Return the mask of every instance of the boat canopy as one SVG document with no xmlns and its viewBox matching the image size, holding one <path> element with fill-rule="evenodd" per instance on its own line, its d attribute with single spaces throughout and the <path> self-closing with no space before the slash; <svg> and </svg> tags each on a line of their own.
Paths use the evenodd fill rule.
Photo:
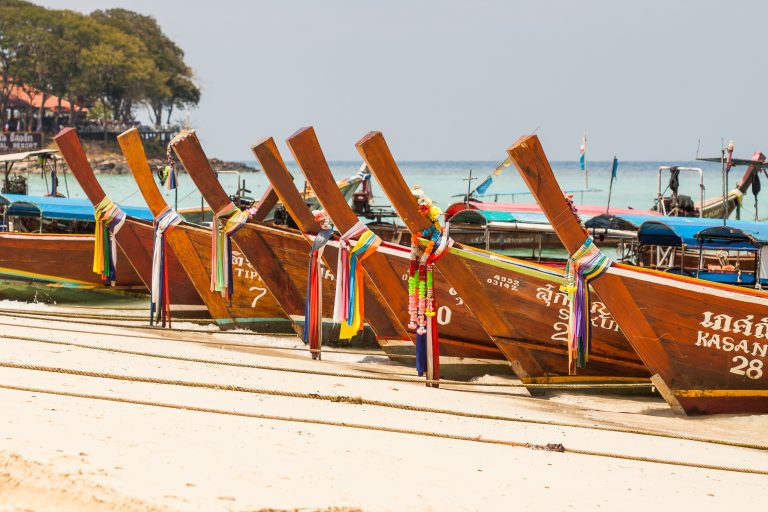
<svg viewBox="0 0 768 512">
<path fill-rule="evenodd" d="M 644 222 L 651 220 L 655 220 L 659 219 L 659 215 L 629 214 L 607 214 L 603 213 L 595 216 L 585 221 L 585 226 L 589 229 L 611 229 L 627 231 L 637 231 Z"/>
<path fill-rule="evenodd" d="M 25 217 L 41 217 L 60 220 L 77 220 L 94 221 L 95 210 L 91 202 L 85 199 L 77 199 L 57 197 L 36 196 L 13 194 L 1 194 L 0 199 L 0 204 L 7 205 L 7 212 L 8 216 Z M 119 206 L 127 215 L 144 220 L 154 220 L 149 208 L 135 206 Z"/>
<path fill-rule="evenodd" d="M 24 160 L 31 157 L 43 156 L 47 158 L 54 158 L 58 157 L 58 150 L 44 149 L 33 151 L 9 154 L 0 155 L 0 163 L 16 162 Z"/>
<path fill-rule="evenodd" d="M 708 250 L 728 250 L 757 251 L 762 247 L 768 245 L 768 226 L 762 223 L 747 221 L 729 221 L 726 226 L 721 219 L 694 218 L 688 217 L 666 217 L 661 219 L 657 218 L 643 222 L 638 232 L 638 240 L 641 244 L 678 247 L 685 246 L 694 247 L 699 246 Z"/>
<path fill-rule="evenodd" d="M 542 224 L 548 224 L 546 217 L 542 212 L 485 210 L 478 210 L 466 209 L 458 212 L 450 218 L 450 223 L 460 223 L 486 225 L 492 222 L 519 223 Z"/>
</svg>

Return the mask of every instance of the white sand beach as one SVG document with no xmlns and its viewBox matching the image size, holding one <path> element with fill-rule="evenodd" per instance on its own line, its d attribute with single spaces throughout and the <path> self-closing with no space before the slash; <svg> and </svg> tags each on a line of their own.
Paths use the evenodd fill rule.
<svg viewBox="0 0 768 512">
<path fill-rule="evenodd" d="M 440 389 L 428 389 L 422 383 L 359 379 L 353 376 L 412 377 L 413 369 L 389 363 L 385 357 L 351 353 L 325 353 L 322 362 L 309 359 L 298 339 L 244 334 L 172 332 L 113 325 L 79 324 L 76 320 L 50 316 L 46 312 L 73 312 L 73 308 L 25 308 L 28 318 L 0 314 L 0 432 L 0 510 L 171 511 L 336 510 L 394 511 L 399 510 L 641 510 L 658 509 L 703 510 L 752 508 L 768 493 L 768 476 L 483 443 L 485 439 L 537 444 L 702 464 L 768 471 L 768 451 L 620 432 L 424 412 L 358 403 L 362 399 L 529 420 L 609 426 L 768 445 L 768 416 L 722 416 L 687 418 L 675 416 L 660 398 L 591 396 L 567 393 L 532 399 L 512 381 L 486 377 L 480 381 L 509 384 L 501 387 L 443 384 Z M 102 378 L 35 369 L 31 366 L 220 385 L 217 389 Z M 315 421 L 473 437 L 477 440 L 460 440 L 310 422 Z M 179 360 L 172 357 L 274 367 L 270 370 Z M 287 393 L 335 395 L 337 400 L 283 396 Z M 168 356 L 163 358 L 114 352 L 110 348 Z M 346 377 L 299 373 L 290 370 L 334 372 Z M 61 393 L 98 396 L 122 401 L 66 396 Z M 261 347 L 237 350 L 231 344 L 256 344 Z M 258 388 L 260 392 L 232 391 L 233 386 Z M 151 402 L 166 406 L 130 404 L 124 400 Z M 182 407 L 216 409 L 221 412 L 199 412 Z M 201 326 L 180 323 L 175 326 L 204 330 Z M 40 339 L 92 347 L 44 343 Z"/>
</svg>

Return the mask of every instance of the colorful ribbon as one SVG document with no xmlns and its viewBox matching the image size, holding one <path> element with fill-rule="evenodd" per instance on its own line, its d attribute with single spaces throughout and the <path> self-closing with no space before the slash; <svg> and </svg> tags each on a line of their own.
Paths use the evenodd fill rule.
<svg viewBox="0 0 768 512">
<path fill-rule="evenodd" d="M 95 219 L 96 223 L 95 232 L 94 248 L 93 271 L 101 276 L 102 280 L 109 282 L 114 285 L 116 277 L 116 262 L 117 254 L 115 237 L 122 227 L 125 221 L 126 215 L 118 206 L 105 196 L 95 208 Z"/>
<path fill-rule="evenodd" d="M 568 333 L 569 374 L 576 374 L 576 368 L 584 368 L 588 360 L 588 355 L 591 348 L 591 331 L 589 289 L 589 283 L 603 274 L 611 264 L 611 260 L 600 251 L 594 244 L 591 236 L 584 243 L 569 259 L 566 266 L 567 281 L 560 288 L 569 295 L 570 314 Z"/>
<path fill-rule="evenodd" d="M 231 202 L 214 215 L 212 228 L 211 267 L 211 291 L 218 291 L 225 299 L 230 301 L 233 293 L 232 259 L 231 236 L 244 226 L 248 219 L 248 215 Z M 222 227 L 219 222 L 223 218 L 227 219 Z"/>
<path fill-rule="evenodd" d="M 319 359 L 322 342 L 322 289 L 323 284 L 322 271 L 322 256 L 324 248 L 333 235 L 333 229 L 322 229 L 315 237 L 310 251 L 305 308 L 305 318 L 303 336 L 304 343 L 309 345 L 313 358 Z"/>
<path fill-rule="evenodd" d="M 170 309 L 170 299 L 168 279 L 165 234 L 170 231 L 184 220 L 177 213 L 168 206 L 154 219 L 154 236 L 152 270 L 150 293 L 150 325 L 160 322 L 164 328 L 167 319 L 169 328 L 171 324 Z"/>
<path fill-rule="evenodd" d="M 362 261 L 376 251 L 382 241 L 360 221 L 340 237 L 336 277 L 336 291 L 333 322 L 341 324 L 339 339 L 349 339 L 363 329 L 364 310 Z M 348 242 L 352 238 L 359 238 L 353 247 Z"/>
</svg>

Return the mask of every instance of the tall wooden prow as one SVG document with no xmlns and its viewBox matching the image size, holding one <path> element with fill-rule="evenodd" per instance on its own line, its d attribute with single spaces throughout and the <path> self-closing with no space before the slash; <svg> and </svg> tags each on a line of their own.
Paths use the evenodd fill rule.
<svg viewBox="0 0 768 512">
<path fill-rule="evenodd" d="M 244 230 L 239 231 L 235 236 L 240 248 L 259 274 L 261 279 L 280 305 L 292 318 L 304 312 L 303 290 L 299 291 L 289 277 L 282 263 L 257 231 L 248 228 L 253 226 L 253 219 L 250 219 Z M 230 205 L 231 201 L 215 174 L 195 132 L 190 130 L 177 136 L 170 143 L 193 181 L 214 213 Z M 257 207 L 255 215 L 261 220 L 267 214 L 266 205 L 272 202 L 271 196 L 276 195 L 270 187 L 262 201 L 263 208 Z M 301 333 L 301 328 L 297 325 L 294 330 Z"/>
<path fill-rule="evenodd" d="M 361 139 L 356 146 L 368 167 L 374 175 L 400 217 L 412 233 L 419 233 L 432 225 L 419 213 L 417 203 L 404 180 L 382 134 L 378 132 L 371 132 Z M 498 311 L 491 296 L 485 292 L 485 287 L 470 270 L 462 260 L 449 252 L 435 264 L 462 298 L 464 302 L 480 322 L 489 338 L 493 340 L 497 337 L 517 339 L 515 328 Z M 498 345 L 510 361 L 516 374 L 522 379 L 544 374 L 540 365 L 527 349 L 511 344 Z"/>
</svg>

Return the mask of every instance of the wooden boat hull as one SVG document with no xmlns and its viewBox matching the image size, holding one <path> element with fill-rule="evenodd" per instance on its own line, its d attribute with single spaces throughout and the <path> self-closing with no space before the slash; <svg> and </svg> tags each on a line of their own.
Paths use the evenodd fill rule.
<svg viewBox="0 0 768 512">
<path fill-rule="evenodd" d="M 146 293 L 146 289 L 139 276 L 131 265 L 125 253 L 119 251 L 117 261 L 117 281 L 114 287 L 105 284 L 93 270 L 94 237 L 89 235 L 22 233 L 0 233 L 0 275 L 22 281 L 46 283 L 52 283 L 63 286 L 84 288 L 101 287 L 108 289 Z"/>
<path fill-rule="evenodd" d="M 768 316 L 765 312 L 768 305 L 768 293 L 725 285 L 618 264 L 613 264 L 602 277 L 593 281 L 594 289 L 610 310 L 635 350 L 653 374 L 652 380 L 675 412 L 690 414 L 728 413 L 768 413 Z M 562 195 L 537 136 L 526 136 L 508 149 L 509 155 L 568 250 L 575 254 L 589 236 Z"/>
<path fill-rule="evenodd" d="M 234 292 L 231 298 L 231 303 L 225 305 L 224 311 L 219 305 L 213 306 L 212 296 L 219 294 L 210 291 L 211 261 L 211 231 L 202 227 L 182 224 L 166 234 L 167 240 L 179 259 L 184 270 L 191 278 L 200 296 L 204 298 L 214 321 L 223 330 L 245 328 L 261 332 L 294 332 L 293 325 L 290 319 L 286 318 L 282 309 L 264 285 L 259 273 L 245 257 L 237 242 L 233 239 L 233 272 Z"/>
<path fill-rule="evenodd" d="M 768 319 L 765 312 L 768 305 L 768 294 L 759 292 L 745 293 L 740 289 L 729 286 L 702 286 L 700 281 L 683 277 L 671 278 L 649 270 L 643 271 L 617 264 L 605 278 L 621 282 L 644 314 L 655 335 L 654 339 L 634 339 L 633 346 L 659 376 L 658 385 L 667 399 L 689 414 L 753 412 L 768 413 Z"/>
<path fill-rule="evenodd" d="M 301 336 L 304 325 L 304 308 L 309 258 L 309 247 L 305 238 L 296 230 L 256 224 L 247 224 L 236 236 L 240 245 L 249 243 L 240 238 L 242 233 L 249 237 L 260 237 L 270 249 L 279 264 L 269 271 L 284 271 L 294 287 L 300 294 L 301 309 L 289 309 L 287 312 L 296 323 Z M 326 342 L 334 344 L 339 342 L 338 336 L 340 326 L 332 321 L 335 296 L 335 269 L 324 268 L 323 277 L 323 337 Z M 367 327 L 352 340 L 342 344 L 367 345 L 375 345 L 377 335 Z M 326 247 L 327 261 L 337 261 L 337 247 Z M 381 313 L 374 309 L 366 309 L 366 316 L 377 316 Z M 377 333 L 385 338 L 393 333 Z M 368 289 L 365 296 L 370 297 Z M 374 304 L 370 298 L 368 304 Z"/>
<path fill-rule="evenodd" d="M 514 323 L 520 334 L 518 339 L 495 338 L 497 347 L 487 342 L 482 333 L 482 326 L 440 270 L 435 269 L 435 287 L 437 293 L 441 356 L 489 358 L 494 359 L 511 354 L 510 348 L 517 346 L 529 349 L 542 369 L 542 373 L 522 376 L 523 382 L 536 383 L 621 381 L 640 381 L 650 377 L 650 373 L 626 340 L 615 321 L 602 303 L 596 300 L 591 303 L 594 339 L 588 367 L 574 376 L 568 376 L 567 344 L 568 299 L 566 294 L 558 289 L 564 275 L 557 270 L 507 259 L 499 259 L 500 266 L 491 266 L 487 260 L 466 258 L 466 262 L 474 275 L 486 286 L 500 312 Z M 382 250 L 392 266 L 403 278 L 403 300 L 407 300 L 407 276 L 410 248 L 387 244 Z"/>
<path fill-rule="evenodd" d="M 147 288 L 151 287 L 152 265 L 154 238 L 154 228 L 150 222 L 128 217 L 116 237 L 118 245 L 125 254 Z M 173 250 L 167 252 L 166 258 L 172 314 L 176 317 L 183 317 L 206 318 L 210 316 L 205 304 L 192 283 Z"/>
</svg>

